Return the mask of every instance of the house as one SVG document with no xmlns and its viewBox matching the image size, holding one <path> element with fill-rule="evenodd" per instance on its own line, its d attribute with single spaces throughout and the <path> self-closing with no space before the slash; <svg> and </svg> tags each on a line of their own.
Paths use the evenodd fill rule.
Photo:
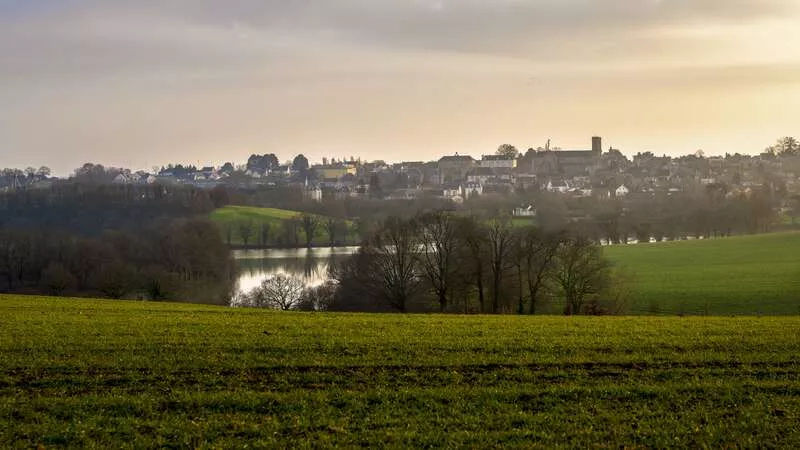
<svg viewBox="0 0 800 450">
<path fill-rule="evenodd" d="M 485 155 L 479 163 L 481 168 L 498 169 L 500 168 L 513 169 L 517 167 L 517 159 L 511 156 L 501 155 Z"/>
<path fill-rule="evenodd" d="M 615 196 L 618 197 L 624 197 L 630 194 L 630 190 L 624 185 L 620 185 L 615 191 Z"/>
<path fill-rule="evenodd" d="M 452 186 L 448 186 L 443 188 L 442 193 L 442 197 L 446 199 L 450 199 L 452 200 L 456 198 L 461 198 L 463 201 L 463 187 L 460 185 L 454 185 Z"/>
<path fill-rule="evenodd" d="M 467 183 L 464 187 L 464 198 L 467 199 L 471 198 L 475 196 L 479 196 L 483 195 L 484 190 L 484 186 L 479 183 Z"/>
<path fill-rule="evenodd" d="M 551 179 L 546 186 L 546 191 L 554 193 L 564 193 L 568 192 L 570 188 L 568 184 L 562 179 Z"/>
<path fill-rule="evenodd" d="M 492 168 L 486 167 L 480 166 L 482 167 L 477 167 L 469 171 L 466 178 L 469 183 L 487 184 L 486 183 L 497 176 Z"/>
<path fill-rule="evenodd" d="M 349 174 L 350 175 L 357 176 L 357 168 L 353 165 L 338 164 L 334 165 L 318 165 L 313 167 L 313 169 L 316 173 L 318 178 L 328 180 L 337 180 L 344 177 Z"/>
<path fill-rule="evenodd" d="M 321 202 L 323 197 L 323 192 L 320 186 L 316 185 L 317 186 L 309 187 L 307 185 L 305 192 L 305 196 L 311 200 L 317 202 Z"/>
<path fill-rule="evenodd" d="M 518 217 L 536 217 L 537 212 L 533 205 L 530 205 L 526 207 L 519 207 L 515 208 L 513 212 L 513 216 Z"/>
<path fill-rule="evenodd" d="M 461 182 L 465 180 L 468 172 L 475 167 L 476 163 L 474 159 L 470 156 L 463 156 L 457 154 L 453 156 L 446 156 L 440 159 L 438 163 L 439 175 L 439 180 L 440 184 L 445 184 Z"/>
</svg>

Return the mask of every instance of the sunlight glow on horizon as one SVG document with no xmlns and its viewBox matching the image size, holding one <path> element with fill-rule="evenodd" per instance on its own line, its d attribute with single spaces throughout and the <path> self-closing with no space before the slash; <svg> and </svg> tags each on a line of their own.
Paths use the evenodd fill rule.
<svg viewBox="0 0 800 450">
<path fill-rule="evenodd" d="M 275 153 L 283 160 L 301 152 L 312 158 L 351 156 L 391 161 L 436 159 L 445 154 L 488 154 L 505 142 L 523 149 L 540 146 L 549 139 L 565 148 L 588 148 L 591 135 L 602 135 L 607 143 L 630 155 L 642 150 L 677 155 L 704 149 L 707 154 L 758 153 L 780 136 L 800 133 L 795 118 L 800 106 L 800 12 L 792 0 L 699 0 L 694 3 L 663 1 L 636 6 L 621 0 L 565 3 L 542 0 L 491 2 L 473 0 L 423 1 L 402 4 L 379 0 L 363 5 L 353 0 L 332 0 L 310 9 L 275 0 L 225 2 L 176 0 L 169 4 L 148 0 L 132 4 L 78 0 L 56 6 L 41 1 L 22 10 L 0 9 L 0 166 L 50 165 L 58 173 L 67 173 L 87 161 L 144 169 L 173 162 L 242 162 L 252 153 Z"/>
</svg>

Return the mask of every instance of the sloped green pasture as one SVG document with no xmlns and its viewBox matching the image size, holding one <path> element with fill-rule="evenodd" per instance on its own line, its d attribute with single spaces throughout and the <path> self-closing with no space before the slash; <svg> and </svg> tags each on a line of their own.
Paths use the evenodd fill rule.
<svg viewBox="0 0 800 450">
<path fill-rule="evenodd" d="M 286 220 L 302 217 L 302 212 L 281 209 L 240 206 L 227 206 L 211 212 L 211 220 L 217 223 L 222 230 L 223 238 L 227 240 L 227 232 L 231 232 L 231 245 L 244 245 L 239 230 L 239 223 L 251 223 L 253 227 L 253 236 L 249 243 L 251 245 L 256 245 L 262 224 L 270 228 L 270 242 L 274 242 L 276 237 L 280 236 Z M 329 238 L 323 224 L 329 218 L 319 215 L 313 215 L 318 223 L 312 241 L 313 245 L 320 246 L 325 246 L 329 244 Z M 345 221 L 343 229 L 336 238 L 343 243 L 351 243 L 357 241 L 350 221 Z M 301 244 L 305 245 L 305 230 L 299 229 L 298 234 Z"/>
<path fill-rule="evenodd" d="M 631 276 L 632 298 L 631 312 L 641 314 L 728 314 L 743 315 L 774 314 L 793 315 L 800 314 L 800 232 L 757 235 L 719 239 L 670 242 L 607 247 L 603 251 L 618 267 L 622 268 Z"/>
<path fill-rule="evenodd" d="M 344 447 L 585 447 L 704 448 L 771 447 L 798 448 L 800 444 L 800 341 L 800 318 L 642 317 L 626 318 L 320 314 L 284 313 L 188 305 L 0 296 L 0 447 L 145 448 Z"/>
</svg>

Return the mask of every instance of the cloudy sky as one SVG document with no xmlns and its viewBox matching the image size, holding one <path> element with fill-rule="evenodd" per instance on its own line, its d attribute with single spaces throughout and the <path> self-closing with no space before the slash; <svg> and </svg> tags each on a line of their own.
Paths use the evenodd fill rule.
<svg viewBox="0 0 800 450">
<path fill-rule="evenodd" d="M 325 156 L 360 156 L 370 159 L 433 159 L 444 153 L 490 154 L 501 142 L 524 148 L 542 145 L 550 138 L 563 148 L 588 148 L 591 135 L 603 135 L 605 142 L 630 154 L 644 150 L 678 155 L 703 149 L 710 154 L 760 151 L 781 135 L 800 134 L 800 3 L 796 0 L 67 0 L 0 0 L 0 167 L 48 164 L 62 174 L 86 161 L 142 168 L 174 162 L 208 163 L 243 162 L 249 154 L 275 152 L 284 160 L 301 151 L 315 161 Z"/>
</svg>

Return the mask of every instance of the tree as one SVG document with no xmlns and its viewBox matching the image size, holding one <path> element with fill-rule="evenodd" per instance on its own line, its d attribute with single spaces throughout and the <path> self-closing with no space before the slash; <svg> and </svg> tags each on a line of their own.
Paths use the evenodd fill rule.
<svg viewBox="0 0 800 450">
<path fill-rule="evenodd" d="M 306 247 L 311 248 L 314 237 L 319 223 L 318 219 L 314 216 L 310 214 L 303 214 L 300 219 L 305 235 L 306 243 Z"/>
<path fill-rule="evenodd" d="M 75 288 L 77 284 L 76 278 L 59 262 L 51 262 L 41 274 L 41 284 L 51 295 L 58 296 L 62 295 L 64 292 Z"/>
<path fill-rule="evenodd" d="M 489 255 L 489 270 L 491 278 L 489 290 L 492 307 L 492 312 L 496 314 L 500 313 L 505 292 L 505 287 L 504 283 L 508 272 L 513 266 L 514 262 L 514 255 L 513 255 L 515 235 L 509 221 L 504 219 L 494 219 L 486 226 Z"/>
<path fill-rule="evenodd" d="M 792 196 L 789 200 L 789 208 L 787 213 L 791 220 L 792 225 L 795 225 L 797 217 L 800 217 L 800 193 Z"/>
<path fill-rule="evenodd" d="M 555 259 L 555 266 L 553 278 L 559 286 L 565 301 L 565 315 L 584 314 L 584 305 L 591 295 L 599 295 L 609 284 L 609 274 L 610 264 L 603 256 L 600 248 L 585 238 L 573 237 L 562 242 L 559 246 Z"/>
<path fill-rule="evenodd" d="M 336 246 L 337 238 L 344 227 L 344 223 L 340 220 L 333 217 L 328 217 L 323 224 L 328 238 L 328 242 L 330 247 Z"/>
<path fill-rule="evenodd" d="M 220 171 L 221 173 L 225 173 L 230 174 L 234 172 L 236 170 L 231 162 L 227 162 L 221 167 Z"/>
<path fill-rule="evenodd" d="M 418 254 L 421 243 L 418 231 L 418 225 L 414 220 L 404 221 L 396 217 L 389 217 L 373 239 L 371 246 L 374 252 L 376 262 L 383 280 L 382 292 L 389 304 L 399 312 L 404 313 L 408 311 L 411 301 L 421 286 L 418 268 Z"/>
<path fill-rule="evenodd" d="M 496 154 L 500 156 L 509 157 L 515 159 L 519 156 L 519 151 L 513 145 L 507 144 L 503 144 L 497 149 Z"/>
<path fill-rule="evenodd" d="M 294 159 L 292 163 L 292 170 L 302 173 L 307 172 L 310 166 L 308 159 L 302 154 L 298 154 Z"/>
<path fill-rule="evenodd" d="M 240 237 L 244 246 L 244 247 L 248 247 L 251 238 L 252 238 L 254 231 L 254 224 L 252 220 L 242 220 L 237 223 L 238 231 Z"/>
<path fill-rule="evenodd" d="M 788 137 L 779 138 L 775 146 L 769 148 L 768 151 L 771 153 L 783 156 L 789 156 L 796 155 L 800 154 L 800 143 L 796 138 L 787 136 Z"/>
<path fill-rule="evenodd" d="M 528 293 L 528 314 L 536 314 L 541 293 L 546 281 L 552 270 L 552 265 L 562 241 L 561 235 L 555 234 L 545 234 L 540 230 L 534 227 L 528 227 L 520 233 L 519 240 L 520 257 L 525 277 Z M 522 304 L 520 304 L 520 313 L 524 313 Z"/>
<path fill-rule="evenodd" d="M 296 308 L 299 306 L 305 291 L 305 286 L 303 281 L 298 278 L 282 274 L 278 274 L 263 281 L 260 286 L 244 296 L 240 302 L 242 306 L 261 308 L 270 308 L 288 311 Z"/>
<path fill-rule="evenodd" d="M 290 219 L 285 219 L 281 222 L 283 235 L 283 241 L 284 245 L 292 247 L 298 247 L 299 243 L 298 234 L 299 230 L 302 225 L 300 221 L 296 218 L 288 218 Z"/>
<path fill-rule="evenodd" d="M 269 244 L 269 240 L 271 228 L 269 224 L 265 222 L 260 225 L 259 239 L 259 243 L 262 248 L 266 248 Z"/>
<path fill-rule="evenodd" d="M 420 259 L 422 270 L 426 276 L 438 301 L 441 312 L 445 312 L 448 307 L 449 298 L 459 267 L 457 259 L 458 242 L 457 237 L 456 220 L 452 215 L 445 212 L 440 211 L 422 216 L 419 220 L 423 241 L 422 250 Z"/>
<path fill-rule="evenodd" d="M 272 170 L 280 166 L 279 158 L 273 153 L 263 155 L 264 166 L 266 170 Z"/>
<path fill-rule="evenodd" d="M 131 280 L 136 278 L 136 268 L 119 260 L 115 260 L 110 263 L 97 268 L 92 277 L 92 285 L 100 292 L 107 297 L 113 299 L 121 299 L 128 293 L 132 286 Z"/>
<path fill-rule="evenodd" d="M 474 284 L 478 294 L 480 312 L 484 313 L 487 311 L 485 297 L 485 287 L 486 261 L 488 250 L 488 236 L 485 228 L 481 226 L 474 217 L 464 221 L 459 230 L 460 232 L 462 241 L 466 244 L 467 252 L 469 256 L 467 265 L 469 268 L 471 282 Z"/>
<path fill-rule="evenodd" d="M 370 198 L 381 199 L 384 197 L 383 190 L 381 186 L 380 181 L 378 174 L 371 174 L 369 182 L 369 194 Z"/>
<path fill-rule="evenodd" d="M 326 311 L 334 304 L 337 294 L 338 286 L 335 282 L 329 281 L 324 284 L 306 289 L 297 308 L 302 311 Z"/>
<path fill-rule="evenodd" d="M 41 166 L 37 171 L 37 176 L 43 179 L 44 179 L 48 178 L 51 174 L 51 170 L 49 167 L 45 166 Z"/>
</svg>

